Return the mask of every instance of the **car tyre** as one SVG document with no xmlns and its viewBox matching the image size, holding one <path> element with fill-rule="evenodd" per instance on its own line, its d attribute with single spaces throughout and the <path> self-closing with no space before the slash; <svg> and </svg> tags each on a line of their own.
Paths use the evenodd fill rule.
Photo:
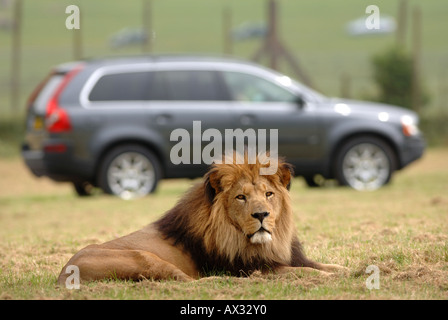
<svg viewBox="0 0 448 320">
<path fill-rule="evenodd" d="M 81 197 L 87 197 L 92 195 L 93 193 L 93 187 L 90 183 L 86 182 L 73 182 L 74 189 L 77 195 Z"/>
<path fill-rule="evenodd" d="M 130 199 L 143 197 L 155 191 L 158 183 L 161 177 L 161 168 L 159 160 L 152 151 L 140 145 L 122 145 L 112 149 L 105 155 L 100 166 L 99 175 L 99 186 L 104 192 L 126 199 Z"/>
<path fill-rule="evenodd" d="M 396 159 L 395 154 L 390 145 L 383 140 L 372 136 L 365 136 L 351 139 L 342 145 L 337 155 L 335 172 L 336 178 L 341 185 L 346 185 L 361 191 L 375 190 L 380 188 L 389 182 L 396 167 Z"/>
<path fill-rule="evenodd" d="M 314 175 L 305 175 L 303 177 L 307 186 L 311 188 L 317 188 L 323 186 L 317 182 Z"/>
</svg>

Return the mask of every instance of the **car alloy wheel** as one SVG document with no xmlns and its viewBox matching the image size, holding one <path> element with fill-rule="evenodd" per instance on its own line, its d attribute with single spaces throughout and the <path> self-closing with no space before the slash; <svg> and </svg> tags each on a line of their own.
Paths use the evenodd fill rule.
<svg viewBox="0 0 448 320">
<path fill-rule="evenodd" d="M 376 190 L 388 183 L 394 170 L 394 156 L 392 151 L 388 145 L 381 140 L 374 138 L 352 140 L 344 147 L 338 162 L 338 179 L 341 183 L 349 186 L 357 190 Z"/>
<path fill-rule="evenodd" d="M 106 192 L 120 197 L 124 199 L 131 199 L 145 196 L 155 190 L 159 177 L 159 167 L 158 162 L 151 152 L 139 146 L 129 147 L 124 146 L 113 150 L 106 158 L 104 162 L 104 166 L 101 172 L 101 180 L 102 187 Z"/>
</svg>

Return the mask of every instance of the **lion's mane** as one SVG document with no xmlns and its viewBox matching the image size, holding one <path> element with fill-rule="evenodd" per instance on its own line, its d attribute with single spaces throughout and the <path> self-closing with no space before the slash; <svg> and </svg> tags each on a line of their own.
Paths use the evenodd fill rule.
<svg viewBox="0 0 448 320">
<path fill-rule="evenodd" d="M 222 273 L 239 276 L 246 276 L 256 270 L 263 270 L 268 271 L 280 266 L 313 267 L 314 263 L 306 258 L 302 251 L 302 247 L 296 236 L 290 199 L 288 189 L 293 172 L 291 166 L 285 162 L 279 161 L 277 174 L 266 177 L 282 191 L 282 212 L 277 223 L 272 239 L 269 243 L 256 245 L 249 243 L 245 237 L 231 221 L 227 215 L 225 202 L 226 188 L 245 176 L 255 179 L 259 175 L 260 163 L 248 164 L 213 165 L 206 175 L 204 181 L 192 187 L 177 204 L 155 223 L 156 227 L 166 239 L 170 239 L 175 246 L 179 246 L 191 256 L 202 276 Z"/>
</svg>

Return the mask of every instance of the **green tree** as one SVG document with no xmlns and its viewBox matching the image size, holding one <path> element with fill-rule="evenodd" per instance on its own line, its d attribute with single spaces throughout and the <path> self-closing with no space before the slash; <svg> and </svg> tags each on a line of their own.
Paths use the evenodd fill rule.
<svg viewBox="0 0 448 320">
<path fill-rule="evenodd" d="M 374 79 L 379 89 L 378 101 L 412 109 L 412 85 L 413 63 L 412 57 L 406 52 L 404 48 L 397 46 L 393 46 L 382 53 L 375 55 L 372 59 L 374 74 Z M 423 86 L 419 83 L 422 98 L 421 105 L 428 103 L 428 96 L 423 90 Z"/>
</svg>

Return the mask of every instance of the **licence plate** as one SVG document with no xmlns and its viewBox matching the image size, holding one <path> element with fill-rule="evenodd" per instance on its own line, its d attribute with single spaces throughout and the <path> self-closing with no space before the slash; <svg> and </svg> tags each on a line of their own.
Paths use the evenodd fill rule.
<svg viewBox="0 0 448 320">
<path fill-rule="evenodd" d="M 42 117 L 35 117 L 34 122 L 34 129 L 39 130 L 43 129 L 43 126 L 44 122 Z"/>
</svg>

